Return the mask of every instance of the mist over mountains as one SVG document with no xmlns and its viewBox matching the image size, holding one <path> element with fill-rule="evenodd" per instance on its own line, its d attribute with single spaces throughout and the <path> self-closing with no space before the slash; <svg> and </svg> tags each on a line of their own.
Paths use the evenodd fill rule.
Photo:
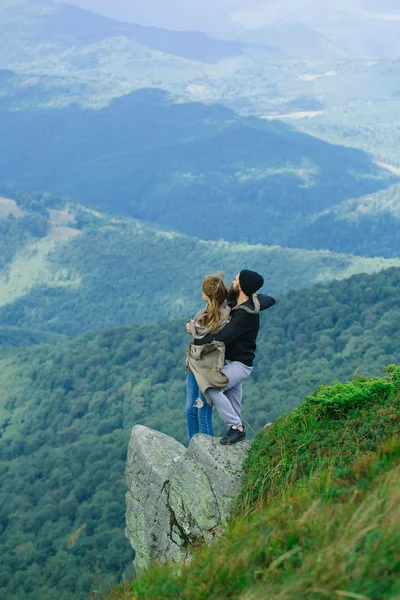
<svg viewBox="0 0 400 600">
<path fill-rule="evenodd" d="M 231 26 L 233 31 L 235 22 L 243 27 L 252 27 L 258 14 L 258 19 L 273 21 L 279 19 L 296 20 L 300 22 L 316 23 L 322 19 L 327 22 L 333 19 L 339 20 L 346 15 L 370 16 L 370 18 L 397 12 L 398 8 L 397 0 L 384 0 L 380 2 L 376 0 L 351 0 L 347 2 L 340 0 L 333 4 L 327 0 L 305 0 L 300 3 L 295 0 L 219 0 L 215 2 L 208 0 L 201 2 L 197 0 L 172 0 L 166 3 L 161 0 L 149 0 L 145 3 L 136 0 L 128 3 L 123 0 L 75 0 L 71 3 L 107 16 L 121 20 L 133 21 L 142 24 L 169 28 L 188 29 L 202 29 L 214 32 L 218 27 Z"/>
<path fill-rule="evenodd" d="M 49 44 L 56 42 L 68 47 L 72 44 L 84 45 L 95 44 L 109 38 L 124 38 L 156 51 L 202 62 L 214 62 L 242 54 L 243 42 L 214 39 L 199 31 L 170 31 L 155 27 L 146 27 L 132 23 L 126 23 L 111 19 L 66 3 L 59 4 L 45 0 L 34 0 L 28 2 L 18 3 L 4 7 L 2 12 L 3 18 L 0 22 L 0 32 L 5 36 L 10 36 L 17 30 L 17 39 L 31 45 Z"/>
<path fill-rule="evenodd" d="M 36 23 L 28 22 L 30 42 L 54 41 L 66 36 L 88 43 L 111 37 L 123 37 L 157 50 L 196 60 L 213 62 L 246 52 L 246 45 L 264 47 L 272 53 L 272 58 L 322 60 L 331 59 L 392 58 L 400 55 L 399 27 L 400 19 L 396 8 L 390 1 L 380 5 L 374 2 L 340 2 L 331 7 L 329 3 L 306 0 L 300 4 L 291 0 L 273 1 L 266 4 L 255 1 L 249 4 L 238 0 L 219 2 L 217 6 L 210 2 L 200 4 L 178 0 L 166 5 L 156 0 L 149 3 L 134 3 L 86 0 L 74 0 L 70 3 L 35 1 L 2 0 L 0 7 L 3 13 L 0 25 L 10 28 L 9 16 L 15 14 L 23 34 L 25 17 L 37 13 Z"/>
<path fill-rule="evenodd" d="M 303 37 L 309 35 L 326 38 L 328 44 L 332 44 L 345 55 L 354 57 L 371 56 L 390 57 L 390 53 L 398 52 L 399 16 L 398 5 L 392 0 L 380 2 L 373 0 L 352 0 L 348 2 L 340 1 L 333 4 L 326 0 L 305 0 L 300 3 L 294 0 L 271 0 L 267 2 L 235 0 L 220 0 L 217 4 L 208 0 L 201 3 L 196 0 L 174 0 L 166 4 L 158 0 L 153 0 L 145 3 L 139 2 L 127 3 L 122 0 L 114 2 L 107 0 L 74 0 L 77 5 L 116 19 L 171 29 L 203 30 L 217 36 L 223 36 L 251 42 L 271 43 L 271 39 L 282 28 L 281 43 L 285 42 L 284 34 L 289 27 L 290 35 Z M 315 58 L 320 59 L 322 55 L 315 54 Z M 272 29 L 271 25 L 278 29 Z"/>
</svg>

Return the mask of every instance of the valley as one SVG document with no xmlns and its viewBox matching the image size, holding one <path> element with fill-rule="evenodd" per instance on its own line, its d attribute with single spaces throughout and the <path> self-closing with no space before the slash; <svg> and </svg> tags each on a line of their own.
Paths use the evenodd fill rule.
<svg viewBox="0 0 400 600">
<path fill-rule="evenodd" d="M 103 599 L 120 581 L 109 600 L 183 598 L 210 598 L 210 585 L 238 600 L 248 593 L 261 600 L 268 588 L 271 597 L 321 599 L 328 597 L 394 598 L 398 567 L 391 527 L 370 533 L 357 533 L 361 542 L 352 546 L 336 524 L 346 514 L 351 524 L 365 495 L 371 502 L 386 491 L 388 504 L 395 495 L 395 467 L 381 484 L 397 454 L 398 367 L 383 368 L 399 361 L 400 207 L 400 49 L 396 5 L 390 0 L 342 0 L 333 7 L 314 0 L 272 2 L 221 0 L 218 6 L 207 0 L 193 12 L 188 2 L 149 0 L 146 4 L 102 1 L 0 0 L 0 596 L 8 600 Z M 189 340 L 184 324 L 202 307 L 201 286 L 203 275 L 223 269 L 228 283 L 244 268 L 256 270 L 266 278 L 263 291 L 277 298 L 276 306 L 263 315 L 254 372 L 244 387 L 244 420 L 252 446 L 241 497 L 240 527 L 230 525 L 216 552 L 224 562 L 232 544 L 241 544 L 236 572 L 215 582 L 208 573 L 208 549 L 201 550 L 189 570 L 156 570 L 133 584 L 133 554 L 124 534 L 126 453 L 132 427 L 139 423 L 186 443 L 184 354 Z M 309 509 L 326 535 L 328 546 L 309 526 Z M 331 560 L 331 539 L 345 545 L 340 559 Z M 396 513 L 374 505 L 374 520 Z M 215 414 L 216 435 L 224 434 L 223 422 Z"/>
<path fill-rule="evenodd" d="M 125 572 L 130 577 L 131 551 L 124 537 L 124 474 L 127 446 L 132 426 L 137 423 L 165 432 L 182 441 L 186 439 L 184 412 L 184 353 L 187 342 L 184 318 L 159 324 L 145 324 L 94 331 L 68 340 L 26 348 L 1 348 L 0 353 L 0 476 L 0 524 L 2 533 L 0 581 L 7 599 L 19 600 L 22 594 L 34 600 L 53 600 L 54 593 L 88 595 L 95 581 L 98 589 L 105 589 Z M 346 381 L 357 375 L 379 375 L 382 367 L 396 361 L 400 335 L 398 292 L 400 280 L 400 268 L 395 268 L 373 275 L 356 275 L 350 279 L 292 293 L 282 299 L 263 319 L 255 371 L 245 387 L 244 418 L 251 435 L 296 406 L 319 385 L 334 380 Z M 218 434 L 222 429 L 222 423 L 215 417 Z"/>
<path fill-rule="evenodd" d="M 319 283 L 345 279 L 357 273 L 373 273 L 393 267 L 400 267 L 400 259 L 368 258 L 348 254 L 220 241 L 205 241 L 134 219 L 101 213 L 64 199 L 51 196 L 37 197 L 24 195 L 16 201 L 4 199 L 0 204 L 3 212 L 10 211 L 1 221 L 3 246 L 15 251 L 0 270 L 0 321 L 3 326 L 66 335 L 75 335 L 91 329 L 158 321 L 176 317 L 190 318 L 201 306 L 201 281 L 205 274 L 223 269 L 229 282 L 243 267 L 248 265 L 265 274 L 269 293 L 278 296 Z"/>
</svg>

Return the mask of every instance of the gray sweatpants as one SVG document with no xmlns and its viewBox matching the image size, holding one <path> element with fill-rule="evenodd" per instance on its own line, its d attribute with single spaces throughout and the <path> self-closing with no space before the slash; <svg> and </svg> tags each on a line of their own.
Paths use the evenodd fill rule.
<svg viewBox="0 0 400 600">
<path fill-rule="evenodd" d="M 242 425 L 242 416 L 241 412 L 242 396 L 242 385 L 245 379 L 250 376 L 253 368 L 247 366 L 240 362 L 234 361 L 226 361 L 222 371 L 229 377 L 229 385 L 224 390 L 218 390 L 210 387 L 207 392 L 213 404 L 221 416 L 226 425 L 237 427 Z"/>
</svg>

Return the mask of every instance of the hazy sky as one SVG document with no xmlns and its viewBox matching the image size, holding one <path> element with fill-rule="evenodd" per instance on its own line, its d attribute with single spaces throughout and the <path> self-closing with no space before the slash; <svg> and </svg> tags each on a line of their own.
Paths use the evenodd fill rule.
<svg viewBox="0 0 400 600">
<path fill-rule="evenodd" d="M 400 0 L 63 0 L 117 19 L 130 21 L 145 25 L 152 25 L 174 29 L 199 29 L 207 31 L 229 31 L 229 26 L 236 27 L 244 26 L 252 28 L 279 19 L 300 21 L 312 25 L 316 22 L 331 22 L 349 13 L 353 15 L 364 15 L 370 12 L 383 15 L 388 12 L 400 12 Z"/>
</svg>

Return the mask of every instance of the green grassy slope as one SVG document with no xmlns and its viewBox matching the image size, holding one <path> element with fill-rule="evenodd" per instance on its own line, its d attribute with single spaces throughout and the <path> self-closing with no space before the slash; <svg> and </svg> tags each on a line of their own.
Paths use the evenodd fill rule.
<svg viewBox="0 0 400 600">
<path fill-rule="evenodd" d="M 83 599 L 97 577 L 100 586 L 113 576 L 120 577 L 131 560 L 131 552 L 124 538 L 124 472 L 127 446 L 132 425 L 140 423 L 185 440 L 183 355 L 188 340 L 183 320 L 156 325 L 139 325 L 91 333 L 55 344 L 27 349 L 3 349 L 0 353 L 0 523 L 1 530 L 0 591 L 8 600 L 54 600 L 54 595 L 71 594 Z M 352 378 L 357 369 L 363 374 L 377 375 L 384 365 L 396 362 L 400 338 L 399 286 L 400 269 L 393 269 L 370 276 L 359 276 L 323 287 L 293 293 L 264 314 L 256 367 L 245 389 L 244 416 L 250 433 L 254 433 L 297 405 L 319 385 L 337 379 L 344 381 Z M 216 417 L 217 432 L 223 430 Z"/>
<path fill-rule="evenodd" d="M 0 260 L 0 321 L 5 325 L 73 335 L 88 330 L 139 322 L 155 322 L 178 316 L 189 318 L 198 310 L 202 277 L 209 272 L 224 270 L 229 281 L 243 268 L 252 268 L 266 275 L 266 291 L 274 295 L 334 279 L 343 279 L 359 272 L 371 273 L 392 266 L 400 266 L 400 260 L 368 259 L 327 252 L 308 251 L 244 244 L 231 244 L 222 241 L 207 242 L 150 226 L 132 219 L 116 218 L 94 212 L 52 197 L 17 197 L 18 204 L 0 198 L 0 246 L 3 250 Z M 12 218 L 1 218 L 2 206 L 3 214 L 12 209 L 17 216 Z"/>
<path fill-rule="evenodd" d="M 400 404 L 400 367 L 391 366 L 385 378 L 356 380 L 346 385 L 323 386 L 300 407 L 257 436 L 247 461 L 247 474 L 236 511 L 236 521 L 229 528 L 224 538 L 210 547 L 196 552 L 192 563 L 185 568 L 170 567 L 154 568 L 130 587 L 116 589 L 110 598 L 146 600 L 210 600 L 275 598 L 281 600 L 321 600 L 325 598 L 396 599 L 399 593 L 400 542 L 396 526 L 400 517 L 400 441 L 399 434 Z"/>
</svg>

